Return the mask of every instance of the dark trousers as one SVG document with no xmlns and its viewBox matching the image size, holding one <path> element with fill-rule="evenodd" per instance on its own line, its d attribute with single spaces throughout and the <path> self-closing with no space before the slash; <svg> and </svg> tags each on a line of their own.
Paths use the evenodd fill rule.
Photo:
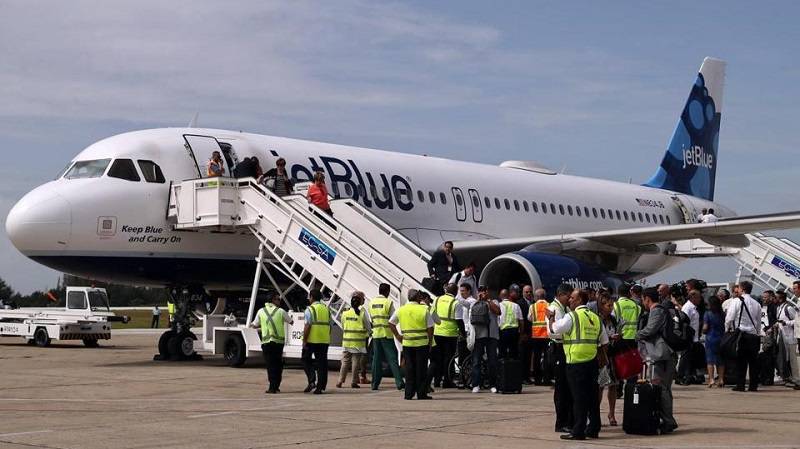
<svg viewBox="0 0 800 449">
<path fill-rule="evenodd" d="M 328 369 L 328 344 L 314 343 L 308 343 L 303 349 L 301 355 L 303 366 L 309 384 L 316 384 L 317 389 L 325 390 L 327 385 Z M 312 363 L 312 354 L 314 360 Z"/>
<path fill-rule="evenodd" d="M 519 355 L 518 351 L 519 347 L 519 332 L 518 328 L 509 328 L 507 329 L 500 330 L 499 353 L 499 358 L 507 358 L 518 359 Z"/>
<path fill-rule="evenodd" d="M 463 364 L 464 362 L 470 354 L 470 351 L 467 345 L 466 333 L 458 338 L 457 347 L 457 351 L 459 363 Z M 469 382 L 469 379 L 463 379 L 463 383 L 465 384 Z"/>
<path fill-rule="evenodd" d="M 747 372 L 749 367 L 749 389 L 755 391 L 758 387 L 760 371 L 758 363 L 758 355 L 760 347 L 760 337 L 744 332 L 741 335 L 739 349 L 737 355 L 737 369 L 736 376 L 737 382 L 736 386 L 739 390 L 744 388 Z"/>
<path fill-rule="evenodd" d="M 426 384 L 429 353 L 429 345 L 417 347 L 403 347 L 403 355 L 405 363 L 406 378 L 405 387 L 405 399 L 412 399 L 416 394 L 417 398 L 427 397 L 428 387 Z"/>
<path fill-rule="evenodd" d="M 573 401 L 571 392 L 566 373 L 566 361 L 563 344 L 556 344 L 554 374 L 555 381 L 554 392 L 554 400 L 556 415 L 555 429 L 557 432 L 564 427 L 572 428 L 574 420 L 573 417 Z"/>
<path fill-rule="evenodd" d="M 394 378 L 396 386 L 399 390 L 403 385 L 403 380 L 398 361 L 397 349 L 393 338 L 374 338 L 372 345 L 373 356 L 371 368 L 372 380 L 372 389 L 378 389 L 380 385 L 383 375 L 382 362 L 386 361 L 389 366 Z"/>
<path fill-rule="evenodd" d="M 262 344 L 262 354 L 266 364 L 268 385 L 268 389 L 274 391 L 279 389 L 282 380 L 283 360 L 283 353 L 284 345 L 279 343 L 271 342 L 270 343 Z"/>
<path fill-rule="evenodd" d="M 491 388 L 496 385 L 497 359 L 498 340 L 489 337 L 485 338 L 476 339 L 473 349 L 472 356 L 471 385 L 480 387 L 482 383 L 480 365 L 483 360 L 484 352 L 486 356 L 488 384 Z"/>
<path fill-rule="evenodd" d="M 432 347 L 430 355 L 431 361 L 429 373 L 429 377 L 433 379 L 436 385 L 453 386 L 454 384 L 449 368 L 449 364 L 455 353 L 458 339 L 458 337 L 435 336 L 434 337 L 436 345 Z"/>
<path fill-rule="evenodd" d="M 546 383 L 551 381 L 552 374 L 546 374 L 544 366 L 544 354 L 549 340 L 545 338 L 532 338 L 530 341 L 532 356 L 532 361 L 533 369 L 532 367 L 534 381 L 537 383 Z"/>
<path fill-rule="evenodd" d="M 566 372 L 573 399 L 573 411 L 574 421 L 571 434 L 575 436 L 597 435 L 600 430 L 600 425 L 599 389 L 597 380 L 599 371 L 596 359 L 586 362 L 566 365 Z"/>
<path fill-rule="evenodd" d="M 151 324 L 150 328 L 158 328 L 159 326 L 160 316 L 158 315 L 153 315 L 152 317 Z"/>
</svg>

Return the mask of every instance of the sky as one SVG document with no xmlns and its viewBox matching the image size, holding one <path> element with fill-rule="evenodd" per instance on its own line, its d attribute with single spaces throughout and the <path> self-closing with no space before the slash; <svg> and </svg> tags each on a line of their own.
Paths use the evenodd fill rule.
<svg viewBox="0 0 800 449">
<path fill-rule="evenodd" d="M 743 214 L 799 210 L 795 175 L 800 144 L 795 124 L 800 106 L 800 26 L 800 2 L 636 2 L 438 1 L 389 2 L 346 0 L 331 2 L 148 1 L 122 2 L 0 1 L 0 152 L 0 216 L 4 219 L 13 204 L 29 190 L 53 178 L 76 153 L 99 139 L 131 130 L 184 125 L 199 111 L 199 125 L 497 164 L 505 160 L 534 160 L 566 173 L 637 183 L 645 182 L 657 168 L 702 59 L 711 55 L 728 61 L 718 159 L 716 199 Z M 10 243 L 0 226 L 0 277 L 23 293 L 54 286 L 59 274 L 24 258 Z M 653 281 L 698 277 L 716 281 L 732 280 L 736 265 L 729 259 L 691 261 L 649 278 Z M 784 234 L 800 240 L 798 231 Z"/>
</svg>

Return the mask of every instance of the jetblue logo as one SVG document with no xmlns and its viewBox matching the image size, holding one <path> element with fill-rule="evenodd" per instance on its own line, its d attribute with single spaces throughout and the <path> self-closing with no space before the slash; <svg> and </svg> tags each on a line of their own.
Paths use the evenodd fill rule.
<svg viewBox="0 0 800 449">
<path fill-rule="evenodd" d="M 685 148 L 682 150 L 683 154 L 683 168 L 685 169 L 689 166 L 703 167 L 710 170 L 713 169 L 713 155 L 705 152 L 703 146 L 694 145 L 689 148 Z"/>
<path fill-rule="evenodd" d="M 407 179 L 397 174 L 373 173 L 361 170 L 352 159 L 342 160 L 338 158 L 326 156 L 320 156 L 318 161 L 313 157 L 308 157 L 309 165 L 293 164 L 290 171 L 291 178 L 301 181 L 311 181 L 315 171 L 324 171 L 334 197 L 338 198 L 345 196 L 360 202 L 367 207 L 373 207 L 390 210 L 395 208 L 405 211 L 410 211 L 414 206 L 412 199 L 412 187 Z"/>
<path fill-rule="evenodd" d="M 302 228 L 298 238 L 298 240 L 302 243 L 313 253 L 321 258 L 331 266 L 336 256 L 336 252 L 312 234 L 306 229 Z"/>
</svg>

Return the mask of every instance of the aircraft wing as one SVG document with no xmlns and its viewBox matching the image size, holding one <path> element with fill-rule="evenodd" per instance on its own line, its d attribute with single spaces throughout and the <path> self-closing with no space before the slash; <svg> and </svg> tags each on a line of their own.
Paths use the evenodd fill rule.
<svg viewBox="0 0 800 449">
<path fill-rule="evenodd" d="M 749 244 L 744 234 L 758 231 L 800 228 L 800 211 L 775 214 L 727 218 L 714 223 L 697 223 L 689 224 L 631 228 L 605 231 L 497 239 L 491 239 L 472 241 L 459 241 L 457 245 L 459 251 L 473 252 L 502 251 L 516 251 L 531 245 L 554 243 L 574 243 L 578 245 L 582 242 L 624 250 L 640 250 L 645 246 L 664 242 L 694 239 L 699 239 L 718 246 L 744 247 Z"/>
</svg>

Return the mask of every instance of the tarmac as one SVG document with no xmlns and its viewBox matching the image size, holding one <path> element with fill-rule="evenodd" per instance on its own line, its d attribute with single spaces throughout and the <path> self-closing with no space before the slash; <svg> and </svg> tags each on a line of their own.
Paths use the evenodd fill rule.
<svg viewBox="0 0 800 449">
<path fill-rule="evenodd" d="M 260 448 L 275 447 L 326 448 L 543 448 L 796 448 L 800 447 L 800 393 L 781 386 L 764 387 L 757 393 L 740 393 L 701 386 L 675 386 L 675 414 L 680 427 L 674 434 L 659 436 L 628 436 L 618 427 L 603 427 L 599 440 L 563 442 L 553 430 L 552 390 L 547 387 L 526 387 L 522 395 L 476 394 L 463 390 L 435 391 L 433 401 L 405 401 L 387 377 L 378 392 L 335 387 L 337 373 L 331 372 L 328 393 L 319 396 L 301 393 L 306 381 L 300 368 L 287 368 L 279 395 L 265 395 L 265 370 L 260 360 L 250 360 L 244 368 L 228 368 L 219 356 L 208 356 L 197 362 L 153 362 L 157 332 L 115 333 L 112 340 L 95 349 L 56 341 L 49 349 L 29 346 L 14 338 L 0 338 L 0 448 L 139 448 Z M 622 422 L 622 401 L 616 406 L 618 422 Z M 604 399 L 603 422 L 607 424 L 607 405 Z"/>
</svg>

